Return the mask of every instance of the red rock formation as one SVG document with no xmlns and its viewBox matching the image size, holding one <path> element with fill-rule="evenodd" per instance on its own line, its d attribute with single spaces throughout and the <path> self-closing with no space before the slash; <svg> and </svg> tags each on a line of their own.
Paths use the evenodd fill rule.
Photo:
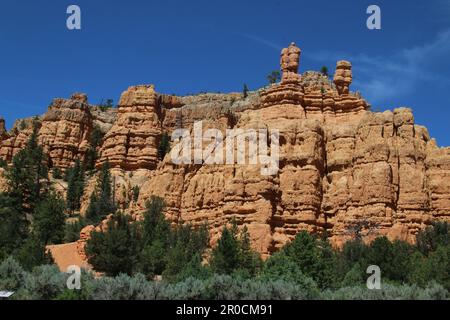
<svg viewBox="0 0 450 320">
<path fill-rule="evenodd" d="M 38 134 L 38 140 L 45 152 L 50 156 L 51 166 L 65 169 L 74 165 L 76 159 L 83 160 L 86 153 L 89 148 L 89 137 L 92 130 L 92 117 L 90 111 L 90 107 L 87 101 L 87 96 L 83 94 L 75 94 L 69 99 L 55 99 L 42 118 L 42 125 Z"/>
<path fill-rule="evenodd" d="M 184 221 L 196 225 L 207 224 L 211 232 L 212 245 L 217 240 L 223 227 L 233 219 L 248 227 L 254 247 L 266 256 L 294 237 L 300 230 L 321 233 L 326 231 L 336 246 L 360 233 L 368 241 L 379 235 L 413 241 L 416 233 L 436 219 L 450 221 L 450 148 L 439 148 L 424 128 L 415 124 L 411 110 L 404 108 L 378 113 L 370 112 L 368 103 L 357 93 L 351 92 L 350 87 L 352 81 L 351 64 L 345 61 L 338 61 L 334 81 L 316 71 L 297 74 L 301 50 L 292 44 L 281 53 L 282 81 L 244 97 L 241 93 L 223 94 L 202 94 L 193 96 L 179 97 L 157 94 L 152 86 L 131 87 L 122 94 L 118 110 L 113 110 L 106 114 L 99 110 L 93 111 L 93 121 L 106 133 L 97 167 L 108 159 L 112 163 L 117 204 L 137 221 L 151 195 L 162 196 L 167 202 L 166 216 L 174 222 Z M 203 129 L 216 128 L 225 133 L 227 128 L 280 130 L 279 172 L 272 176 L 261 175 L 261 165 L 218 164 L 214 165 L 190 164 L 174 165 L 169 154 L 162 162 L 157 159 L 157 145 L 162 132 L 171 133 L 175 128 L 191 129 L 196 121 L 202 121 Z M 77 154 L 82 156 L 86 130 L 81 130 L 81 121 L 74 121 L 74 131 L 67 135 L 61 134 L 55 123 L 67 124 L 73 113 L 78 115 L 81 109 L 68 107 L 69 111 L 62 115 L 53 110 L 43 117 L 39 136 L 55 163 L 63 167 Z M 0 142 L 0 156 L 10 159 L 23 145 L 31 131 L 25 127 Z M 93 177 L 87 184 L 83 204 L 85 208 L 95 182 Z M 132 189 L 135 185 L 140 187 L 139 201 L 132 201 Z M 81 252 L 88 232 L 95 227 L 84 230 L 79 248 Z M 72 137 L 66 139 L 70 146 L 61 143 L 63 137 Z M 61 104 L 84 105 L 82 101 Z M 104 230 L 105 223 L 96 230 Z"/>
<path fill-rule="evenodd" d="M 108 159 L 112 166 L 128 170 L 135 170 L 141 168 L 152 169 L 156 168 L 157 162 L 157 150 L 158 140 L 162 132 L 159 116 L 160 112 L 158 103 L 158 98 L 154 90 L 153 86 L 138 86 L 131 87 L 123 93 L 119 102 L 117 119 L 112 127 L 105 136 L 103 145 L 101 151 L 101 159 L 98 164 L 99 166 Z"/>
<path fill-rule="evenodd" d="M 3 140 L 0 140 L 0 157 L 9 163 L 12 159 L 20 150 L 24 148 L 31 134 L 32 134 L 33 122 L 35 122 L 35 125 L 40 126 L 40 121 L 38 120 L 34 121 L 32 118 L 16 121 L 10 133 L 3 134 Z"/>
<path fill-rule="evenodd" d="M 296 82 L 291 74 L 282 78 L 287 79 L 262 91 L 260 105 L 236 110 L 239 119 L 236 128 L 264 128 L 280 130 L 280 170 L 276 176 L 261 176 L 259 166 L 226 165 L 174 166 L 168 157 L 142 187 L 139 201 L 140 209 L 151 194 L 165 198 L 168 204 L 167 216 L 175 221 L 181 220 L 198 225 L 206 222 L 211 227 L 212 243 L 218 238 L 223 225 L 235 218 L 239 225 L 247 225 L 255 248 L 264 254 L 268 254 L 285 244 L 301 230 L 313 232 L 327 232 L 334 244 L 338 245 L 360 233 L 367 241 L 379 235 L 413 241 L 415 233 L 436 218 L 450 220 L 450 186 L 438 178 L 450 174 L 450 149 L 438 149 L 430 139 L 425 129 L 415 124 L 410 109 L 400 108 L 393 112 L 373 113 L 367 111 L 368 105 L 359 95 L 350 92 L 351 64 L 339 61 L 335 86 L 324 76 L 317 73 L 306 73 Z M 293 73 L 286 61 L 290 51 L 300 53 L 292 47 L 282 52 L 282 71 Z M 192 117 L 188 116 L 184 123 L 192 124 Z M 292 68 L 299 64 L 293 63 Z"/>
<path fill-rule="evenodd" d="M 0 142 L 0 157 L 10 162 L 15 154 L 20 150 L 23 149 L 31 134 L 34 126 L 37 126 L 38 141 L 48 155 L 50 162 L 50 166 L 64 169 L 73 165 L 76 159 L 84 159 L 85 154 L 89 147 L 89 137 L 92 127 L 92 120 L 86 95 L 82 94 L 75 94 L 69 99 L 54 99 L 53 103 L 49 106 L 48 110 L 41 118 L 35 119 L 27 119 L 16 122 L 12 130 L 10 135 Z"/>
<path fill-rule="evenodd" d="M 339 95 L 345 94 L 349 94 L 349 87 L 352 81 L 352 73 L 351 69 L 352 67 L 350 62 L 342 60 L 343 61 L 338 61 L 337 64 L 334 77 L 334 82 L 338 91 Z"/>
<path fill-rule="evenodd" d="M 5 124 L 5 120 L 2 118 L 0 118 L 0 143 L 7 138 L 7 132 Z"/>
</svg>

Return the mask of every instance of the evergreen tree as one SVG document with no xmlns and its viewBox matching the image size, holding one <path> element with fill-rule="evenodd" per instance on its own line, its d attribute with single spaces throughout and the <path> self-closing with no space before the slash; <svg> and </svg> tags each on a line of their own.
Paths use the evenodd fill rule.
<svg viewBox="0 0 450 320">
<path fill-rule="evenodd" d="M 255 276 L 258 271 L 260 270 L 262 263 L 260 256 L 258 253 L 252 250 L 251 245 L 250 236 L 248 231 L 247 226 L 244 226 L 240 234 L 239 240 L 240 246 L 240 251 L 239 256 L 240 260 L 239 264 L 239 268 L 249 276 Z"/>
<path fill-rule="evenodd" d="M 97 148 L 99 147 L 104 136 L 104 134 L 101 130 L 99 126 L 94 126 L 90 136 L 90 147 L 87 152 L 86 154 L 84 166 L 86 171 L 91 171 L 95 169 L 95 165 L 97 158 L 98 160 L 98 155 Z"/>
<path fill-rule="evenodd" d="M 88 258 L 88 262 L 94 267 L 96 271 L 103 272 L 109 276 L 115 276 L 121 273 L 132 274 L 137 265 L 140 241 L 138 229 L 136 224 L 131 223 L 130 218 L 119 212 L 114 215 L 112 220 L 108 224 L 108 229 L 104 232 L 93 232 L 86 246 L 86 253 Z"/>
<path fill-rule="evenodd" d="M 170 232 L 169 246 L 166 254 L 167 260 L 162 277 L 170 281 L 179 279 L 188 275 L 199 274 L 205 274 L 204 266 L 202 266 L 202 257 L 208 245 L 209 234 L 205 225 L 196 230 L 192 226 L 188 224 L 178 226 Z"/>
<path fill-rule="evenodd" d="M 33 215 L 33 231 L 39 241 L 45 245 L 50 244 L 58 244 L 62 243 L 64 237 L 65 215 L 64 211 L 65 205 L 64 201 L 60 197 L 53 193 L 49 193 L 47 197 L 37 206 Z"/>
<path fill-rule="evenodd" d="M 4 193 L 0 193 L 0 259 L 12 253 L 17 248 L 21 246 L 25 242 L 29 232 L 29 224 L 25 212 L 24 212 L 16 199 Z"/>
<path fill-rule="evenodd" d="M 365 273 L 359 263 L 357 263 L 353 265 L 353 266 L 346 274 L 342 282 L 341 283 L 341 287 L 346 287 L 361 286 L 365 283 L 364 279 Z"/>
<path fill-rule="evenodd" d="M 237 238 L 236 231 L 232 229 L 229 229 L 225 226 L 223 229 L 221 237 L 218 242 L 216 247 L 213 249 L 210 264 L 213 271 L 219 274 L 232 274 L 234 271 L 239 269 L 241 256 L 240 255 L 241 246 Z"/>
<path fill-rule="evenodd" d="M 328 71 L 328 67 L 324 66 L 323 65 L 320 71 L 324 76 L 328 77 L 329 75 Z"/>
<path fill-rule="evenodd" d="M 80 210 L 82 196 L 83 196 L 85 184 L 84 179 L 84 171 L 79 160 L 77 159 L 73 168 L 71 168 L 68 174 L 67 202 L 67 209 L 72 213 L 75 211 Z"/>
<path fill-rule="evenodd" d="M 17 204 L 21 207 L 19 208 L 30 214 L 34 211 L 35 206 L 41 201 L 44 196 L 45 190 L 43 183 L 48 179 L 48 170 L 46 162 L 46 158 L 41 147 L 37 144 L 37 125 L 35 124 L 34 129 L 24 149 L 20 150 L 13 158 L 12 162 L 12 166 L 7 169 L 6 176 L 8 183 L 9 195 L 17 200 Z"/>
<path fill-rule="evenodd" d="M 450 226 L 448 222 L 435 222 L 430 226 L 425 229 L 419 232 L 417 236 L 417 242 L 416 240 L 418 250 L 423 254 L 426 255 L 436 250 L 438 246 L 450 246 Z"/>
<path fill-rule="evenodd" d="M 15 251 L 14 256 L 21 265 L 27 270 L 31 270 L 35 267 L 48 264 L 54 264 L 53 258 L 50 252 L 46 249 L 45 244 L 40 241 L 37 237 L 32 234 L 32 235 L 28 237 L 25 243 L 19 248 Z"/>
<path fill-rule="evenodd" d="M 143 237 L 144 245 L 149 245 L 153 242 L 157 240 L 163 241 L 164 246 L 168 244 L 170 232 L 170 224 L 165 218 L 163 211 L 166 205 L 163 199 L 159 197 L 152 196 L 150 200 L 146 202 L 146 212 L 144 213 L 143 230 Z"/>
<path fill-rule="evenodd" d="M 146 211 L 144 214 L 144 220 L 142 224 L 142 242 L 143 248 L 140 255 L 140 271 L 150 278 L 156 275 L 161 275 L 166 266 L 167 260 L 167 249 L 169 245 L 170 233 L 171 232 L 170 223 L 165 218 L 163 211 L 165 207 L 165 203 L 163 199 L 158 197 L 152 196 L 150 200 L 146 202 Z"/>
<path fill-rule="evenodd" d="M 101 169 L 99 181 L 99 206 L 100 212 L 108 213 L 112 213 L 116 210 L 115 205 L 113 201 L 112 182 L 110 170 L 110 165 L 108 161 L 103 164 Z"/>
<path fill-rule="evenodd" d="M 75 242 L 75 241 L 79 240 L 80 236 L 80 232 L 87 224 L 86 219 L 80 216 L 77 220 L 71 222 L 67 222 L 65 225 L 64 232 L 64 242 L 67 243 Z"/>
<path fill-rule="evenodd" d="M 248 97 L 249 88 L 248 88 L 247 84 L 244 84 L 243 89 L 243 97 L 244 99 Z"/>
<path fill-rule="evenodd" d="M 100 213 L 98 206 L 98 198 L 96 192 L 93 192 L 90 197 L 90 199 L 88 207 L 86 211 L 86 216 L 87 220 L 94 224 L 98 222 L 102 219 L 102 216 L 98 214 Z"/>
<path fill-rule="evenodd" d="M 111 176 L 109 163 L 108 161 L 103 164 L 99 176 L 97 180 L 97 186 L 95 192 L 91 194 L 90 202 L 88 209 L 86 213 L 86 217 L 94 222 L 97 222 L 107 215 L 115 212 L 117 208 L 114 203 L 111 182 Z"/>
<path fill-rule="evenodd" d="M 283 250 L 288 257 L 292 260 L 305 275 L 312 278 L 318 284 L 320 288 L 325 288 L 333 286 L 338 281 L 335 273 L 336 257 L 328 241 L 324 240 L 319 240 L 314 236 L 303 230 L 302 232 L 298 233 L 294 240 L 283 248 Z"/>
<path fill-rule="evenodd" d="M 311 278 L 306 276 L 298 267 L 298 266 L 290 257 L 286 255 L 284 251 L 279 251 L 271 256 L 265 263 L 260 276 L 261 279 L 267 281 L 278 281 L 283 280 L 289 283 L 293 283 L 301 286 L 307 288 L 313 288 L 317 289 L 317 285 L 315 283 Z"/>
<path fill-rule="evenodd" d="M 276 70 L 273 70 L 267 77 L 269 84 L 274 84 L 281 79 L 281 76 L 280 71 Z"/>
</svg>

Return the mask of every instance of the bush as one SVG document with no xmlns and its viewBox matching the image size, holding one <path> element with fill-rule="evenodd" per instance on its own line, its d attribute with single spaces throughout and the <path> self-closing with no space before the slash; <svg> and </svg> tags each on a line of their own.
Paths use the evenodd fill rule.
<svg viewBox="0 0 450 320">
<path fill-rule="evenodd" d="M 319 291 L 315 282 L 310 278 L 304 275 L 296 263 L 283 252 L 275 253 L 271 258 L 269 258 L 265 264 L 260 277 L 263 280 L 267 282 L 278 280 L 282 280 L 288 283 L 294 284 L 298 286 L 306 292 L 307 292 L 306 296 L 308 297 L 317 295 Z"/>
<path fill-rule="evenodd" d="M 398 286 L 390 284 L 383 284 L 381 290 L 370 290 L 362 286 L 342 288 L 333 292 L 328 290 L 323 296 L 325 299 L 336 300 L 434 300 L 447 299 L 450 293 L 441 286 L 433 283 L 424 288 L 414 285 L 404 285 Z"/>
<path fill-rule="evenodd" d="M 164 296 L 162 292 L 165 287 L 165 284 L 156 282 L 148 282 L 143 275 L 139 274 L 133 277 L 121 273 L 117 278 L 104 277 L 93 281 L 90 288 L 91 294 L 90 298 L 94 300 L 157 300 L 164 298 Z"/>
<path fill-rule="evenodd" d="M 61 171 L 58 167 L 54 167 L 52 171 L 52 175 L 54 179 L 62 179 L 63 177 L 63 175 Z"/>
<path fill-rule="evenodd" d="M 6 258 L 0 265 L 0 290 L 6 290 L 15 291 L 22 287 L 24 283 L 24 279 L 26 274 L 25 272 L 18 262 L 11 257 Z"/>
<path fill-rule="evenodd" d="M 67 243 L 78 241 L 80 236 L 80 232 L 87 224 L 86 220 L 82 217 L 81 216 L 78 220 L 71 222 L 67 222 L 65 226 L 64 233 L 64 242 Z"/>
<path fill-rule="evenodd" d="M 137 264 L 137 257 L 139 250 L 139 240 L 136 225 L 130 223 L 130 217 L 117 212 L 111 221 L 109 221 L 107 231 L 103 232 L 93 232 L 86 246 L 86 253 L 89 263 L 94 267 L 96 271 L 104 272 L 109 276 L 114 276 L 123 273 L 131 275 Z"/>
<path fill-rule="evenodd" d="M 40 300 L 50 300 L 55 298 L 65 290 L 66 284 L 66 275 L 60 272 L 56 266 L 42 265 L 42 266 L 35 267 L 31 273 L 27 273 L 25 277 L 23 291 L 18 293 L 18 297 L 21 297 L 25 299 Z"/>
<path fill-rule="evenodd" d="M 417 236 L 417 247 L 420 252 L 428 257 L 428 254 L 436 250 L 439 245 L 446 246 L 450 246 L 450 225 L 446 222 L 435 222 L 430 226 L 425 229 L 419 232 Z"/>
</svg>

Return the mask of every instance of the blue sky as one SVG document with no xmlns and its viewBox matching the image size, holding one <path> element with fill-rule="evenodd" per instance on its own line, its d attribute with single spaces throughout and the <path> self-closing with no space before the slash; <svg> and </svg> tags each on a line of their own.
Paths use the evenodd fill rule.
<svg viewBox="0 0 450 320">
<path fill-rule="evenodd" d="M 296 1 L 278 0 L 205 1 L 83 0 L 2 0 L 0 6 L 0 115 L 5 118 L 9 127 L 16 118 L 44 113 L 53 97 L 67 97 L 74 92 L 86 92 L 91 103 L 98 103 L 101 99 L 112 98 L 117 101 L 121 92 L 131 85 L 154 83 L 158 92 L 184 94 L 205 91 L 241 91 L 244 82 L 253 90 L 266 84 L 266 76 L 271 70 L 278 69 L 280 49 L 294 40 L 302 50 L 300 71 L 317 70 L 325 64 L 333 72 L 336 60 L 345 59 L 352 61 L 354 80 L 351 90 L 359 90 L 378 111 L 407 105 L 413 109 L 417 123 L 427 126 L 432 136 L 436 137 L 439 145 L 450 145 L 448 130 L 450 119 L 450 0 L 411 1 L 397 0 Z M 69 31 L 66 27 L 66 8 L 72 4 L 80 5 L 82 13 L 82 31 Z M 366 8 L 371 4 L 377 4 L 382 10 L 382 29 L 373 31 L 366 29 Z"/>
</svg>

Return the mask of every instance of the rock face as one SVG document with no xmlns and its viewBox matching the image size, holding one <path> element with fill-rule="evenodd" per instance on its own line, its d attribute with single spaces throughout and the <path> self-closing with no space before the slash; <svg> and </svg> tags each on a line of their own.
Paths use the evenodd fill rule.
<svg viewBox="0 0 450 320">
<path fill-rule="evenodd" d="M 29 118 L 30 119 L 24 119 L 16 122 L 13 127 L 10 133 L 5 133 L 4 131 L 3 137 L 0 141 L 0 158 L 1 158 L 9 163 L 12 159 L 20 150 L 24 148 L 33 130 L 33 122 L 38 126 L 40 126 L 40 122 L 39 119 L 34 120 Z"/>
<path fill-rule="evenodd" d="M 160 112 L 158 102 L 158 98 L 154 90 L 153 86 L 138 86 L 130 88 L 122 94 L 119 105 L 117 119 L 112 127 L 105 136 L 103 146 L 101 150 L 101 159 L 99 164 L 103 164 L 107 159 L 113 167 L 118 167 L 127 170 L 135 170 L 141 168 L 152 169 L 156 168 L 157 162 L 157 150 L 158 140 L 162 133 L 161 125 L 159 117 Z"/>
<path fill-rule="evenodd" d="M 5 120 L 2 118 L 0 118 L 0 142 L 4 140 L 7 136 L 7 132 L 5 124 Z"/>
<path fill-rule="evenodd" d="M 134 220 L 140 220 L 146 202 L 153 195 L 163 197 L 167 204 L 166 215 L 173 223 L 183 221 L 198 226 L 205 223 L 209 226 L 212 246 L 216 242 L 224 225 L 235 219 L 239 226 L 247 225 L 254 247 L 266 257 L 289 241 L 301 230 L 327 234 L 337 247 L 357 235 L 369 241 L 380 234 L 413 242 L 417 232 L 435 220 L 450 220 L 450 148 L 439 148 L 425 128 L 415 124 L 411 109 L 404 108 L 378 113 L 371 112 L 369 104 L 357 93 L 351 91 L 352 67 L 349 61 L 338 61 L 333 81 L 319 72 L 298 73 L 301 51 L 294 43 L 282 51 L 280 60 L 282 75 L 281 82 L 250 93 L 245 98 L 241 93 L 219 94 L 201 94 L 182 97 L 158 94 L 151 85 L 132 86 L 122 94 L 118 109 L 106 111 L 88 107 L 85 95 L 75 95 L 69 100 L 56 100 L 49 110 L 39 121 L 39 139 L 55 165 L 65 167 L 78 157 L 82 158 L 88 145 L 90 131 L 95 124 L 106 134 L 102 142 L 97 168 L 108 159 L 113 168 L 115 198 L 119 208 L 132 215 Z M 190 135 L 200 120 L 204 132 L 212 128 L 219 129 L 224 138 L 232 136 L 226 129 L 242 129 L 235 133 L 233 149 L 235 154 L 249 152 L 245 133 L 254 130 L 267 130 L 270 155 L 276 140 L 270 136 L 271 132 L 279 131 L 279 159 L 277 172 L 272 175 L 261 175 L 264 164 L 237 164 L 173 163 L 170 154 L 158 160 L 158 146 L 163 132 L 170 134 L 176 129 L 187 129 Z M 5 133 L 0 124 L 0 156 L 8 161 L 23 146 L 31 132 L 30 124 L 16 125 L 11 133 Z M 87 183 L 82 208 L 86 207 L 95 182 L 94 177 Z M 84 230 L 77 247 L 80 255 L 93 226 Z M 212 141 L 204 139 L 201 148 L 204 153 Z M 138 200 L 133 199 L 133 187 L 140 187 Z M 215 152 L 224 152 L 219 143 L 212 147 Z M 105 222 L 95 229 L 104 230 Z"/>
<path fill-rule="evenodd" d="M 55 99 L 42 119 L 42 125 L 39 131 L 38 136 L 39 143 L 43 146 L 45 152 L 49 155 L 51 167 L 56 167 L 64 169 L 72 166 L 76 159 L 84 159 L 86 153 L 89 148 L 89 137 L 92 130 L 92 117 L 90 111 L 90 107 L 87 101 L 87 96 L 83 94 L 75 94 L 69 99 Z"/>
<path fill-rule="evenodd" d="M 380 234 L 413 242 L 416 232 L 436 219 L 450 220 L 450 188 L 444 180 L 449 174 L 450 149 L 439 149 L 429 137 L 425 128 L 415 125 L 411 110 L 404 108 L 395 109 L 394 112 L 372 113 L 366 101 L 350 90 L 352 78 L 350 62 L 338 61 L 334 83 L 319 73 L 307 72 L 301 76 L 297 74 L 299 50 L 292 45 L 282 51 L 281 61 L 282 81 L 259 92 L 260 99 L 255 100 L 256 105 L 230 109 L 237 114 L 236 128 L 264 128 L 280 130 L 280 170 L 276 176 L 262 176 L 258 165 L 174 165 L 168 156 L 142 187 L 137 208 L 142 210 L 145 202 L 152 194 L 167 199 L 167 215 L 174 221 L 182 220 L 197 225 L 207 222 L 211 229 L 212 243 L 216 241 L 224 225 L 234 218 L 241 225 L 247 225 L 255 248 L 266 256 L 292 239 L 301 229 L 319 233 L 326 231 L 336 246 L 359 234 L 369 241 Z M 222 120 L 218 109 L 215 115 L 215 127 L 222 130 L 224 125 L 231 125 Z M 190 129 L 194 120 L 188 116 L 184 122 Z"/>
<path fill-rule="evenodd" d="M 87 101 L 87 96 L 83 94 L 75 94 L 69 99 L 55 99 L 43 116 L 37 119 L 28 119 L 22 120 L 16 123 L 11 131 L 3 141 L 0 140 L 0 157 L 9 162 L 15 154 L 24 147 L 35 127 L 38 137 L 38 141 L 49 157 L 49 166 L 65 169 L 73 165 L 76 159 L 84 159 L 85 154 L 89 147 L 89 138 L 92 128 L 92 117 L 90 113 L 90 107 Z"/>
</svg>

